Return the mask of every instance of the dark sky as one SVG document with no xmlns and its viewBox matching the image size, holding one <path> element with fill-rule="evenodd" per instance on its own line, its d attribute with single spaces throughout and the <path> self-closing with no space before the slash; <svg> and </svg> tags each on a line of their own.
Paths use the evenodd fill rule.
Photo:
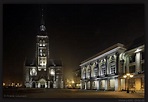
<svg viewBox="0 0 148 102">
<path fill-rule="evenodd" d="M 65 77 L 72 78 L 71 74 L 73 70 L 79 68 L 80 62 L 90 57 L 112 45 L 118 43 L 122 43 L 126 45 L 133 40 L 138 37 L 144 34 L 144 5 L 136 4 L 130 5 L 132 4 L 115 4 L 117 5 L 109 4 L 94 4 L 96 5 L 88 4 L 70 4 L 65 5 L 63 4 L 53 4 L 49 5 L 43 5 L 44 9 L 44 14 L 47 31 L 49 38 L 50 57 L 54 59 L 61 59 L 63 63 Z M 41 15 L 41 5 L 35 4 L 37 5 L 27 4 L 16 4 L 18 5 L 10 4 L 4 4 L 3 7 L 3 70 L 4 80 L 15 80 L 22 83 L 23 67 L 25 57 L 29 58 L 30 57 L 35 57 L 35 50 L 36 36 L 39 30 Z"/>
</svg>

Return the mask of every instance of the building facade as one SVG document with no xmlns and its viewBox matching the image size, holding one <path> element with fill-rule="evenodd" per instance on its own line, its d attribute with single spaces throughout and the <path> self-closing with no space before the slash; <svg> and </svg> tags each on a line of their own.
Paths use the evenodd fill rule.
<svg viewBox="0 0 148 102">
<path fill-rule="evenodd" d="M 144 56 L 144 45 L 141 45 L 134 48 L 130 49 L 125 48 L 123 44 L 118 43 L 110 47 L 94 56 L 82 62 L 80 66 L 81 68 L 81 79 L 80 81 L 81 85 L 81 89 L 86 89 L 105 90 L 111 90 L 116 91 L 127 90 L 127 87 L 132 88 L 136 91 L 144 90 Z M 129 72 L 131 74 L 135 76 L 133 77 L 128 80 L 122 76 Z"/>
<path fill-rule="evenodd" d="M 63 75 L 62 62 L 59 60 L 54 60 L 50 58 L 49 53 L 49 41 L 46 30 L 45 24 L 43 18 L 43 14 L 42 16 L 40 28 L 40 31 L 38 35 L 36 37 L 36 46 L 35 59 L 32 60 L 26 59 L 24 65 L 24 83 L 25 87 L 34 88 L 63 88 Z"/>
</svg>

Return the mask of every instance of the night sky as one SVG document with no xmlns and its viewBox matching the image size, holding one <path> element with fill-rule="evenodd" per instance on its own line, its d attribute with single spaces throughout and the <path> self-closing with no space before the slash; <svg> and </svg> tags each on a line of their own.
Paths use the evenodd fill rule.
<svg viewBox="0 0 148 102">
<path fill-rule="evenodd" d="M 72 71 L 79 68 L 80 63 L 84 60 L 117 43 L 121 43 L 126 45 L 133 41 L 135 38 L 139 37 L 144 34 L 144 5 L 136 4 L 133 5 L 129 4 L 115 5 L 111 4 L 94 4 L 96 5 L 89 4 L 85 5 L 79 4 L 51 4 L 49 5 L 42 5 L 44 9 L 44 13 L 45 25 L 47 30 L 47 34 L 49 37 L 50 58 L 55 59 L 61 59 L 63 63 L 64 75 L 65 78 L 71 79 Z M 40 22 L 41 18 L 41 5 L 37 4 L 36 5 L 28 4 L 16 4 L 18 5 L 10 4 L 4 4 L 3 7 L 3 71 L 4 81 L 10 82 L 13 81 L 22 82 L 23 76 L 23 67 L 25 58 L 35 58 L 36 36 L 39 31 Z"/>
</svg>

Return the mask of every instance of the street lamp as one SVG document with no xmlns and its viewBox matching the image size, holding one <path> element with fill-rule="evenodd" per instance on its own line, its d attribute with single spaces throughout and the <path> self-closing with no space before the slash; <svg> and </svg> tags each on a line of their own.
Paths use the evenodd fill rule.
<svg viewBox="0 0 148 102">
<path fill-rule="evenodd" d="M 72 81 L 72 84 L 74 84 L 74 81 Z"/>
<path fill-rule="evenodd" d="M 127 93 L 129 93 L 129 79 L 133 77 L 133 75 L 129 73 L 127 73 L 127 74 L 123 76 L 123 77 L 127 79 L 128 83 L 127 88 Z"/>
</svg>

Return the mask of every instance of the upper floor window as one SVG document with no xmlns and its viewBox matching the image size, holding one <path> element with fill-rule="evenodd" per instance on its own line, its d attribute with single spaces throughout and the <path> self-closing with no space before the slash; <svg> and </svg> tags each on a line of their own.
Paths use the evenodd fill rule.
<svg viewBox="0 0 148 102">
<path fill-rule="evenodd" d="M 90 74 L 92 74 L 90 72 L 91 70 L 89 66 L 87 68 L 87 77 L 90 78 Z"/>
<path fill-rule="evenodd" d="M 131 63 L 135 62 L 135 56 L 136 54 L 135 53 L 129 56 L 129 62 Z"/>
<path fill-rule="evenodd" d="M 144 60 L 145 53 L 143 52 L 141 52 L 141 60 Z"/>
<path fill-rule="evenodd" d="M 84 67 L 83 69 L 83 73 L 86 73 L 86 71 Z"/>
<path fill-rule="evenodd" d="M 101 66 L 102 71 L 102 75 L 105 75 L 106 73 L 106 66 L 104 65 L 105 66 Z"/>
<path fill-rule="evenodd" d="M 109 73 L 114 74 L 115 74 L 115 68 L 116 70 L 115 65 L 111 65 L 111 72 Z"/>
<path fill-rule="evenodd" d="M 98 68 L 96 66 L 93 71 L 94 71 L 94 76 L 97 76 L 98 74 Z"/>
<path fill-rule="evenodd" d="M 104 75 L 106 74 L 106 60 L 104 59 L 102 60 L 101 61 L 101 67 L 100 65 L 101 69 L 101 74 Z"/>
<path fill-rule="evenodd" d="M 115 61 L 115 56 L 111 56 L 110 59 L 110 63 L 114 63 Z"/>
<path fill-rule="evenodd" d="M 129 66 L 129 73 L 135 73 L 135 65 L 131 66 Z"/>
<path fill-rule="evenodd" d="M 39 40 L 39 46 L 42 46 L 42 40 Z"/>
<path fill-rule="evenodd" d="M 35 68 L 31 68 L 33 69 L 30 69 L 30 75 L 32 76 L 36 76 L 37 74 L 37 72 Z"/>
<path fill-rule="evenodd" d="M 45 46 L 45 40 L 43 40 L 43 46 Z"/>
<path fill-rule="evenodd" d="M 39 40 L 39 46 L 45 46 L 46 45 L 45 40 Z"/>
</svg>

